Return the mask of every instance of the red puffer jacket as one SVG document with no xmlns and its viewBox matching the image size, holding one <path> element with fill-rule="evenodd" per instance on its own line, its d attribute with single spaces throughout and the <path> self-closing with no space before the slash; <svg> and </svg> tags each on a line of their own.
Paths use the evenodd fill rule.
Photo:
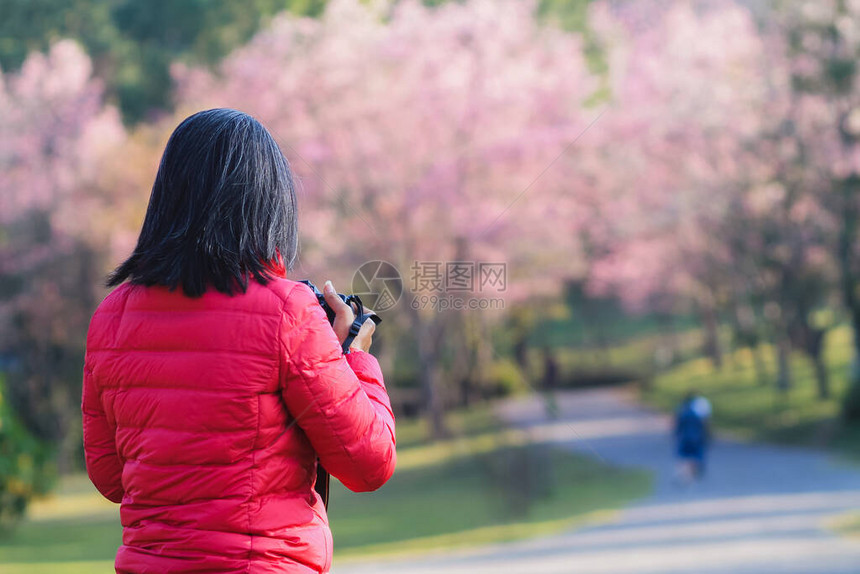
<svg viewBox="0 0 860 574">
<path fill-rule="evenodd" d="M 363 351 L 344 354 L 316 298 L 306 285 L 280 278 L 264 286 L 252 281 L 246 293 L 231 297 L 211 290 L 198 299 L 162 288 L 122 285 L 109 295 L 94 314 L 88 334 L 82 406 L 87 472 L 103 496 L 121 504 L 123 543 L 116 556 L 116 572 L 137 574 L 191 572 L 297 573 L 328 572 L 331 563 L 332 540 L 323 503 L 313 489 L 317 455 L 327 470 L 353 491 L 376 490 L 392 476 L 395 464 L 394 420 L 377 360 Z"/>
</svg>

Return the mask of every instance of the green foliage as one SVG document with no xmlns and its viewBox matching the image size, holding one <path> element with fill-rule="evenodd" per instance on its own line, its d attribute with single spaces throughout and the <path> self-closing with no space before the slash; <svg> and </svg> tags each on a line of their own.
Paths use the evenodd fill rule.
<svg viewBox="0 0 860 574">
<path fill-rule="evenodd" d="M 720 370 L 715 368 L 707 358 L 699 358 L 687 361 L 655 378 L 652 387 L 642 394 L 646 401 L 668 411 L 673 410 L 688 391 L 695 389 L 710 399 L 714 408 L 714 422 L 720 428 L 727 429 L 742 437 L 813 446 L 831 446 L 847 452 L 856 451 L 858 434 L 856 425 L 849 425 L 840 419 L 841 397 L 846 390 L 851 351 L 851 332 L 849 327 L 841 326 L 828 332 L 825 342 L 824 357 L 833 385 L 833 397 L 826 400 L 818 399 L 813 367 L 805 355 L 794 353 L 791 359 L 793 386 L 785 393 L 778 392 L 773 382 L 776 375 L 775 350 L 769 346 L 762 346 L 765 363 L 770 382 L 764 385 L 757 379 L 752 352 L 745 348 L 726 355 L 726 365 Z"/>
<path fill-rule="evenodd" d="M 488 375 L 492 393 L 499 396 L 508 396 L 524 392 L 530 388 L 522 372 L 515 362 L 509 359 L 498 359 L 491 364 Z"/>
<path fill-rule="evenodd" d="M 67 36 L 82 43 L 94 61 L 99 75 L 104 79 L 110 96 L 117 99 L 127 121 L 135 122 L 143 119 L 154 110 L 169 108 L 171 101 L 170 65 L 177 60 L 213 64 L 247 41 L 277 13 L 287 10 L 303 15 L 314 16 L 322 12 L 326 0 L 249 0 L 242 2 L 227 0 L 154 0 L 143 2 L 132 0 L 8 0 L 0 3 L 0 67 L 7 70 L 18 68 L 30 50 L 44 51 L 52 42 Z"/>
<path fill-rule="evenodd" d="M 587 29 L 587 23 L 588 7 L 592 0 L 540 0 L 538 7 L 538 16 L 544 18 L 549 18 L 554 20 L 564 29 L 579 32 L 585 32 Z"/>
<path fill-rule="evenodd" d="M 9 531 L 23 515 L 29 502 L 34 496 L 45 493 L 51 485 L 54 474 L 51 459 L 51 452 L 46 445 L 33 437 L 16 418 L 3 396 L 3 382 L 0 378 L 0 534 Z"/>
<path fill-rule="evenodd" d="M 585 57 L 591 71 L 603 78 L 602 83 L 586 103 L 590 106 L 600 105 L 609 99 L 611 95 L 607 75 L 609 69 L 605 49 L 588 26 L 588 10 L 592 0 L 540 0 L 538 7 L 538 17 L 555 23 L 563 29 L 581 34 L 583 39 L 583 46 Z"/>
<path fill-rule="evenodd" d="M 841 58 L 834 58 L 826 62 L 825 69 L 825 73 L 826 77 L 838 93 L 849 93 L 853 87 L 856 74 L 856 63 L 853 59 Z"/>
<path fill-rule="evenodd" d="M 110 13 L 115 0 L 4 0 L 0 5 L 0 68 L 6 70 L 17 69 L 30 51 L 45 51 L 51 43 L 65 37 L 70 37 L 84 40 L 88 48 L 101 53 L 117 41 Z"/>
</svg>

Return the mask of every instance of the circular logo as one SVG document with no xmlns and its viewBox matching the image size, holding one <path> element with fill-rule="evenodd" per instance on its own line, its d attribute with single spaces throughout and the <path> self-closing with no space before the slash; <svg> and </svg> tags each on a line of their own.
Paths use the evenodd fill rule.
<svg viewBox="0 0 860 574">
<path fill-rule="evenodd" d="M 403 288 L 403 283 L 399 272 L 395 266 L 385 261 L 376 260 L 364 263 L 356 271 L 352 280 L 352 293 L 358 295 L 366 306 L 377 312 L 389 310 L 397 303 L 402 294 Z"/>
</svg>

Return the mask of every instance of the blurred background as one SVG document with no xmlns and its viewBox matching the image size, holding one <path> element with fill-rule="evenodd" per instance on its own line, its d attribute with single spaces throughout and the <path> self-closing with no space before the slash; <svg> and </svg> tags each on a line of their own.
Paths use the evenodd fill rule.
<svg viewBox="0 0 860 574">
<path fill-rule="evenodd" d="M 110 572 L 121 534 L 117 509 L 91 489 L 83 465 L 79 404 L 88 318 L 106 293 L 103 277 L 133 249 L 165 139 L 181 119 L 202 108 L 233 107 L 253 114 L 274 133 L 299 180 L 301 253 L 291 276 L 362 293 L 384 317 L 375 345 L 398 417 L 399 471 L 380 492 L 358 496 L 335 486 L 330 512 L 338 572 L 860 572 L 860 2 L 852 0 L 425 0 L 149 0 L 0 0 L 0 569 L 4 572 Z M 711 400 L 715 441 L 704 480 L 688 484 L 677 481 L 671 419 L 683 396 L 694 390 Z"/>
</svg>

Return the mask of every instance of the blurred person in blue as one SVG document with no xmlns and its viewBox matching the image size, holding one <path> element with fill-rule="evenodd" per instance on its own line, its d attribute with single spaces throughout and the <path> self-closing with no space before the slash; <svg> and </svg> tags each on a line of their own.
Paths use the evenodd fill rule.
<svg viewBox="0 0 860 574">
<path fill-rule="evenodd" d="M 676 445 L 676 450 L 679 461 L 675 479 L 681 484 L 685 485 L 704 476 L 706 465 L 706 456 L 710 441 L 710 418 L 713 411 L 709 400 L 695 392 L 690 392 L 685 397 L 678 408 L 675 415 L 674 434 Z"/>
</svg>

